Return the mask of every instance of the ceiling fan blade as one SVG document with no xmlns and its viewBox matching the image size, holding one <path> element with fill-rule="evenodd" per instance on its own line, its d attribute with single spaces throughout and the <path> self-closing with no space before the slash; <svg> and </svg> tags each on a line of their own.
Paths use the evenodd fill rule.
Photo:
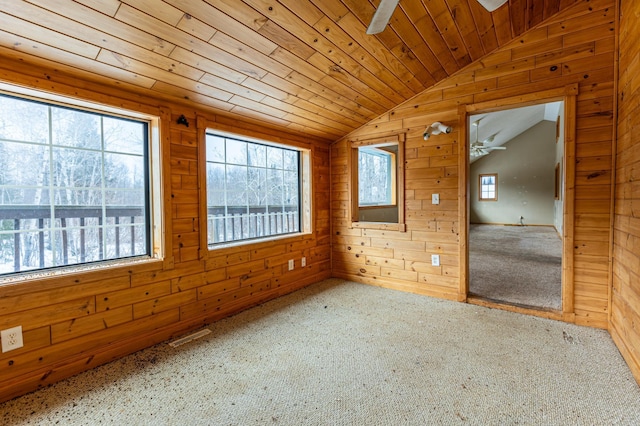
<svg viewBox="0 0 640 426">
<path fill-rule="evenodd" d="M 492 12 L 504 4 L 508 0 L 478 0 L 478 1 L 487 11 Z"/>
<path fill-rule="evenodd" d="M 368 34 L 376 34 L 382 32 L 385 28 L 389 21 L 399 1 L 400 0 L 381 0 L 381 1 L 374 15 L 366 32 Z"/>
</svg>

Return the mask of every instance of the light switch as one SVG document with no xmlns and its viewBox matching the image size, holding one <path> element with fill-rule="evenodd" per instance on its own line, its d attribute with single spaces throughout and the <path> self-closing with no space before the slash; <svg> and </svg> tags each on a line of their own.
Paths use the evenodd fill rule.
<svg viewBox="0 0 640 426">
<path fill-rule="evenodd" d="M 435 254 L 431 255 L 431 260 L 432 266 L 440 266 L 440 259 L 439 255 Z"/>
<path fill-rule="evenodd" d="M 432 194 L 432 204 L 436 205 L 439 204 L 439 194 Z"/>
</svg>

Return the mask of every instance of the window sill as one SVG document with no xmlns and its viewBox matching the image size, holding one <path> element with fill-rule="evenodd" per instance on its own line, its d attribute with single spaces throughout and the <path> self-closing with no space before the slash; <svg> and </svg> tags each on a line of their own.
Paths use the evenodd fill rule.
<svg viewBox="0 0 640 426">
<path fill-rule="evenodd" d="M 359 210 L 372 210 L 377 209 L 396 208 L 398 204 L 386 204 L 384 205 L 361 205 L 359 206 Z"/>
<path fill-rule="evenodd" d="M 299 232 L 295 233 L 285 234 L 271 236 L 252 239 L 235 241 L 223 243 L 220 243 L 212 245 L 208 245 L 208 251 L 213 252 L 218 250 L 239 247 L 252 245 L 265 243 L 278 242 L 283 240 L 292 239 L 298 239 L 310 236 L 313 233 L 309 232 Z"/>
<path fill-rule="evenodd" d="M 40 270 L 33 270 L 15 273 L 5 276 L 0 276 L 0 287 L 5 285 L 22 284 L 27 282 L 66 277 L 74 274 L 103 273 L 107 270 L 111 271 L 117 268 L 129 268 L 135 266 L 143 265 L 147 267 L 151 264 L 157 262 L 160 268 L 162 268 L 163 259 L 147 256 L 139 256 L 130 258 L 109 260 L 86 264 L 56 267 Z"/>
<path fill-rule="evenodd" d="M 406 232 L 406 223 L 398 223 L 376 222 L 366 222 L 362 221 L 360 222 L 351 222 L 351 228 L 366 229 L 389 230 L 402 232 Z"/>
</svg>

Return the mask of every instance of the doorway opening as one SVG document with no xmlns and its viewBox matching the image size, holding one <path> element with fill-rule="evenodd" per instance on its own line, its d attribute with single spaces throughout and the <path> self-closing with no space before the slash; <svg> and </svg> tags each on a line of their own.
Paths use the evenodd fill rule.
<svg viewBox="0 0 640 426">
<path fill-rule="evenodd" d="M 559 100 L 550 102 L 487 112 L 477 112 L 467 116 L 467 141 L 468 165 L 467 169 L 468 293 L 471 297 L 529 309 L 559 312 L 563 310 L 563 241 L 565 186 L 565 102 Z"/>
</svg>

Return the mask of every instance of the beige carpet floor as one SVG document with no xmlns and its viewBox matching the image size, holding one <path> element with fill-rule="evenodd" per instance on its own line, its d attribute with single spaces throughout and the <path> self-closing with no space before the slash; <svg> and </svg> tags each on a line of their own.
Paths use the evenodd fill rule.
<svg viewBox="0 0 640 426">
<path fill-rule="evenodd" d="M 640 424 L 640 389 L 606 331 L 582 327 L 534 317 L 331 279 L 210 325 L 210 335 L 175 348 L 163 343 L 0 405 L 0 422 L 4 425 L 34 424 L 41 425 L 395 425 L 469 424 L 478 425 L 635 425 Z"/>
<path fill-rule="evenodd" d="M 561 310 L 562 240 L 552 226 L 523 226 L 479 225 L 470 225 L 469 242 L 469 288 L 471 293 L 490 299 L 513 304 L 555 310 Z"/>
</svg>

